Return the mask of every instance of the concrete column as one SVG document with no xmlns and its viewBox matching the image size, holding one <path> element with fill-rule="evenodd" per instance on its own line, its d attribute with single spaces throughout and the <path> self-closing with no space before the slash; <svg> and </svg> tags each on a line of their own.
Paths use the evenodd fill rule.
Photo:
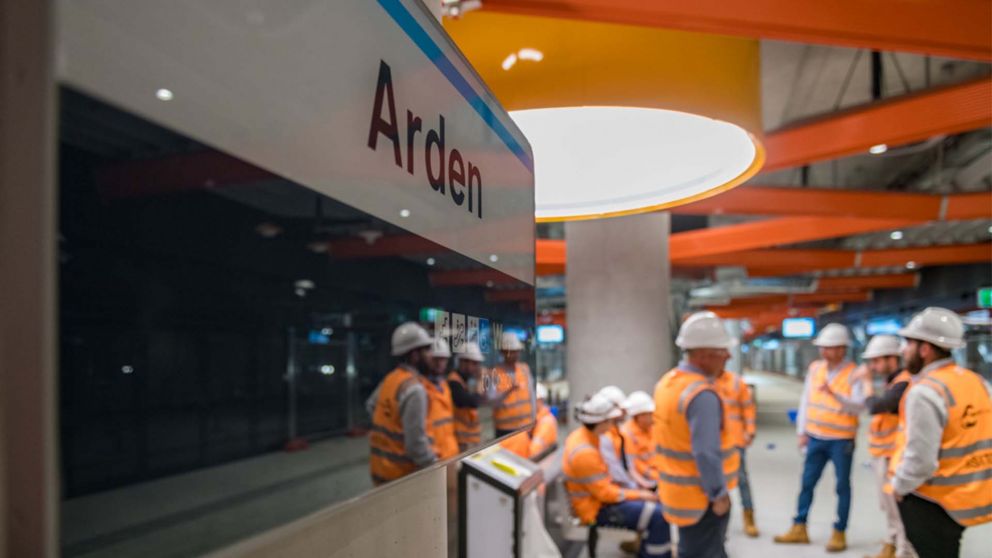
<svg viewBox="0 0 992 558">
<path fill-rule="evenodd" d="M 660 376 L 674 364 L 673 338 L 671 334 L 670 273 L 668 250 L 670 219 L 668 213 L 651 213 L 635 216 L 566 223 L 565 232 L 567 247 L 566 294 L 568 328 L 566 377 L 570 387 L 570 398 L 573 405 L 605 385 L 615 384 L 628 393 L 635 390 L 651 392 Z"/>
</svg>

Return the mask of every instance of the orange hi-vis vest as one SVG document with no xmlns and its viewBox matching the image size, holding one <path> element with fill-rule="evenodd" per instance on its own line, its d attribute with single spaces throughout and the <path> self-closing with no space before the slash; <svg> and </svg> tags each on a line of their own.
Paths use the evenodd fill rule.
<svg viewBox="0 0 992 558">
<path fill-rule="evenodd" d="M 743 448 L 746 444 L 746 434 L 754 436 L 756 429 L 756 410 L 750 388 L 745 384 L 740 376 L 730 371 L 725 371 L 715 382 L 716 388 L 724 402 L 727 413 L 725 420 L 725 424 L 736 446 Z"/>
<path fill-rule="evenodd" d="M 622 425 L 621 432 L 625 440 L 625 450 L 627 457 L 635 471 L 645 479 L 657 480 L 657 471 L 653 468 L 654 454 L 654 446 L 651 441 L 651 433 L 644 430 L 631 418 Z"/>
<path fill-rule="evenodd" d="M 691 435 L 687 414 L 688 407 L 697 395 L 705 391 L 711 391 L 720 399 L 715 385 L 703 375 L 675 368 L 663 376 L 656 386 L 654 394 L 656 408 L 652 430 L 652 440 L 656 446 L 656 459 L 658 474 L 658 489 L 664 516 L 668 522 L 681 526 L 688 526 L 697 523 L 705 513 L 709 505 L 709 498 L 703 489 L 701 476 L 692 453 Z M 729 491 L 736 487 L 740 458 L 729 431 L 724 425 L 721 429 L 721 451 L 723 459 L 723 469 Z M 728 413 L 727 406 L 723 404 L 722 411 L 725 418 Z"/>
<path fill-rule="evenodd" d="M 389 373 L 384 379 L 379 389 L 379 393 L 372 419 L 372 424 L 369 437 L 370 447 L 370 456 L 369 460 L 372 480 L 377 485 L 397 479 L 414 472 L 417 468 L 413 461 L 406 455 L 402 420 L 399 403 L 404 393 L 418 384 L 421 375 L 401 365 Z"/>
<path fill-rule="evenodd" d="M 870 423 L 868 434 L 870 454 L 875 457 L 890 457 L 895 453 L 897 435 L 899 428 L 899 413 L 881 413 L 873 416 Z M 903 370 L 887 383 L 886 389 L 901 382 L 911 382 L 912 378 L 908 371 Z M 908 388 L 903 392 L 900 407 L 905 397 Z"/>
<path fill-rule="evenodd" d="M 529 450 L 531 439 L 529 431 L 522 431 L 513 434 L 500 442 L 500 446 L 509 451 L 525 459 L 529 459 Z"/>
<path fill-rule="evenodd" d="M 428 398 L 428 422 L 427 431 L 432 440 L 432 448 L 440 461 L 458 455 L 459 449 L 456 434 L 454 415 L 454 406 L 447 380 L 441 380 L 436 383 L 422 375 L 418 375 L 427 392 Z"/>
<path fill-rule="evenodd" d="M 915 493 L 921 497 L 939 504 L 956 522 L 967 527 L 992 521 L 992 398 L 980 376 L 974 372 L 953 363 L 927 373 L 906 390 L 931 389 L 944 400 L 948 412 L 938 455 L 938 467 L 933 476 L 918 487 Z M 907 438 L 911 433 L 902 428 L 899 433 L 896 451 L 890 466 L 890 473 L 895 473 L 902 458 Z M 905 395 L 900 410 L 900 425 L 905 426 Z"/>
<path fill-rule="evenodd" d="M 813 368 L 813 376 L 807 396 L 806 417 L 806 433 L 815 437 L 831 439 L 853 439 L 857 436 L 858 422 L 858 414 L 844 410 L 842 404 L 829 394 L 820 391 L 820 386 L 827 384 L 828 368 L 826 361 L 818 361 Z M 848 363 L 828 382 L 833 392 L 848 398 L 852 396 L 853 385 L 850 380 L 855 367 L 854 363 Z"/>
<path fill-rule="evenodd" d="M 464 450 L 481 444 L 481 424 L 479 417 L 478 409 L 474 408 L 464 408 L 454 407 L 455 433 L 459 448 L 464 451 Z M 449 382 L 455 382 L 460 384 L 467 389 L 467 385 L 461 375 L 456 371 L 452 371 L 448 377 Z"/>
<path fill-rule="evenodd" d="M 530 460 L 538 457 L 549 449 L 557 445 L 558 441 L 558 426 L 557 419 L 546 405 L 539 403 L 536 423 L 531 432 L 528 452 Z"/>
<path fill-rule="evenodd" d="M 497 389 L 501 394 L 511 388 L 511 393 L 502 401 L 494 407 L 493 414 L 494 425 L 496 430 L 508 431 L 517 430 L 531 426 L 534 420 L 530 386 L 530 369 L 525 363 L 517 363 L 512 374 L 503 368 L 497 368 L 495 371 L 497 375 Z"/>
<path fill-rule="evenodd" d="M 607 466 L 599 451 L 599 438 L 589 429 L 582 425 L 567 437 L 563 455 L 562 469 L 565 488 L 569 495 L 574 513 L 585 524 L 595 523 L 601 505 L 618 503 L 627 499 L 627 491 L 612 482 Z"/>
</svg>

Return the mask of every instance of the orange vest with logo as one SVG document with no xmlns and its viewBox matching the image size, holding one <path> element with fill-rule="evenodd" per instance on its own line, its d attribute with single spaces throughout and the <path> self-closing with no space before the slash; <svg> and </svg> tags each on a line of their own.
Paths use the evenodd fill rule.
<svg viewBox="0 0 992 558">
<path fill-rule="evenodd" d="M 701 519 L 709 505 L 709 499 L 702 487 L 700 473 L 692 454 L 691 434 L 686 412 L 693 399 L 704 391 L 711 391 L 720 399 L 714 384 L 702 375 L 676 368 L 664 375 L 657 385 L 654 394 L 656 408 L 652 430 L 652 440 L 656 446 L 656 459 L 658 474 L 658 489 L 664 516 L 668 522 L 681 526 L 693 525 Z M 723 426 L 721 430 L 721 448 L 724 472 L 729 490 L 737 486 L 737 477 L 739 466 L 739 454 L 727 428 Z M 725 403 L 722 411 L 725 418 L 729 412 Z"/>
<path fill-rule="evenodd" d="M 814 367 L 810 390 L 807 396 L 806 419 L 806 433 L 815 437 L 831 439 L 855 439 L 858 427 L 858 414 L 845 411 L 840 402 L 830 395 L 819 390 L 820 386 L 827 384 L 828 366 L 826 361 L 818 361 Z M 850 398 L 853 390 L 853 385 L 850 380 L 855 367 L 854 363 L 848 363 L 828 382 L 833 393 Z"/>
<path fill-rule="evenodd" d="M 657 473 L 652 466 L 654 458 L 653 444 L 651 442 L 651 433 L 644 430 L 631 418 L 622 425 L 621 432 L 625 440 L 625 450 L 628 459 L 638 474 L 646 479 L 657 480 Z"/>
<path fill-rule="evenodd" d="M 627 492 L 611 481 L 607 466 L 599 450 L 599 440 L 588 428 L 581 426 L 570 434 L 566 440 L 562 460 L 562 470 L 565 488 L 569 495 L 574 513 L 585 524 L 594 524 L 601 505 L 617 503 L 625 499 Z"/>
<path fill-rule="evenodd" d="M 558 425 L 556 417 L 552 414 L 549 408 L 543 404 L 539 404 L 536 423 L 531 432 L 529 448 L 529 458 L 533 459 L 538 457 L 550 448 L 556 446 L 558 442 Z"/>
<path fill-rule="evenodd" d="M 868 430 L 869 448 L 870 454 L 875 457 L 892 457 L 896 447 L 896 440 L 899 428 L 899 413 L 881 413 L 873 416 Z M 903 370 L 886 384 L 886 390 L 901 382 L 910 382 L 912 378 L 908 371 Z M 908 387 L 903 393 L 900 405 L 905 398 Z"/>
<path fill-rule="evenodd" d="M 746 444 L 746 433 L 753 436 L 756 429 L 754 404 L 750 390 L 739 375 L 729 371 L 725 371 L 714 383 L 728 411 L 725 417 L 725 424 L 736 446 L 743 448 Z"/>
<path fill-rule="evenodd" d="M 428 396 L 427 432 L 432 441 L 432 448 L 440 461 L 458 455 L 459 451 L 455 429 L 454 406 L 449 386 L 443 379 L 436 383 L 424 376 L 419 374 L 419 379 L 424 386 Z"/>
<path fill-rule="evenodd" d="M 927 373 L 916 381 L 909 389 L 930 389 L 944 400 L 947 411 L 947 419 L 942 436 L 938 458 L 938 467 L 933 476 L 916 489 L 916 494 L 940 505 L 955 521 L 964 526 L 972 526 L 992 521 L 992 399 L 979 375 L 970 370 L 951 364 Z M 897 470 L 905 447 L 907 433 L 902 428 L 890 469 L 893 474 Z M 905 425 L 904 403 L 900 410 L 900 425 Z"/>
<path fill-rule="evenodd" d="M 498 368 L 494 371 L 497 375 L 497 389 L 501 394 L 510 389 L 511 393 L 501 402 L 494 407 L 493 414 L 494 425 L 496 430 L 511 431 L 529 427 L 533 424 L 534 420 L 530 386 L 530 372 L 528 366 L 523 363 L 517 363 L 512 373 L 502 368 Z"/>
<path fill-rule="evenodd" d="M 398 367 L 389 373 L 384 379 L 379 389 L 379 393 L 372 419 L 372 424 L 369 437 L 370 447 L 370 456 L 369 460 L 372 480 L 377 485 L 397 479 L 414 472 L 417 468 L 413 461 L 406 455 L 402 421 L 399 408 L 400 396 L 409 389 L 419 383 L 419 374 L 403 367 Z"/>
<path fill-rule="evenodd" d="M 481 424 L 479 418 L 479 414 L 477 408 L 464 408 L 454 407 L 455 433 L 459 448 L 463 451 L 469 448 L 481 444 Z M 448 377 L 448 381 L 457 383 L 467 389 L 467 384 L 458 372 L 452 371 Z"/>
</svg>

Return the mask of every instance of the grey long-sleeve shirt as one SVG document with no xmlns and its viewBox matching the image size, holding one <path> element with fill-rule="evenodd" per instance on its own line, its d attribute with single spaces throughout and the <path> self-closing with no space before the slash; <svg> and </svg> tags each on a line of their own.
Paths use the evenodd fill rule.
<svg viewBox="0 0 992 558">
<path fill-rule="evenodd" d="M 901 461 L 892 479 L 893 490 L 900 495 L 911 493 L 933 476 L 937 469 L 941 441 L 948 416 L 948 411 L 944 397 L 933 390 L 925 387 L 918 388 L 910 387 L 906 395 L 905 422 L 907 439 Z M 954 363 L 953 359 L 941 359 L 923 368 L 913 379 L 913 387 L 930 372 Z M 992 386 L 987 382 L 983 382 L 985 389 L 992 395 Z"/>
<path fill-rule="evenodd" d="M 723 471 L 723 460 L 721 446 L 722 404 L 716 392 L 707 390 L 699 393 L 689 404 L 686 410 L 686 416 L 689 423 L 692 453 L 701 477 L 702 487 L 709 499 L 713 501 L 727 494 L 726 480 Z M 679 363 L 679 369 L 703 375 L 699 369 L 685 362 Z"/>
<path fill-rule="evenodd" d="M 816 361 L 810 365 L 806 377 L 796 421 L 797 433 L 801 435 L 806 433 L 806 426 L 808 403 L 811 392 L 820 386 L 813 386 L 812 378 L 816 369 L 824 361 Z M 845 411 L 855 414 L 860 414 L 866 410 L 866 396 L 861 382 L 857 382 L 852 385 L 852 392 L 850 397 L 846 397 L 840 394 L 834 393 L 835 399 L 841 404 Z M 827 371 L 827 381 L 831 382 L 836 376 L 849 363 L 844 361 L 836 367 Z"/>
<path fill-rule="evenodd" d="M 438 459 L 426 432 L 426 425 L 428 402 L 428 397 L 424 386 L 418 382 L 412 384 L 405 390 L 397 394 L 398 403 L 403 430 L 405 452 L 418 468 L 425 467 Z M 378 386 L 366 402 L 366 409 L 373 417 L 379 394 Z M 418 374 L 412 367 L 400 365 L 404 368 Z"/>
<path fill-rule="evenodd" d="M 620 458 L 616 453 L 612 440 L 608 434 L 602 434 L 600 437 L 600 444 L 599 449 L 602 457 L 607 466 L 609 474 L 614 482 L 625 488 L 634 489 L 640 488 L 624 466 Z"/>
</svg>

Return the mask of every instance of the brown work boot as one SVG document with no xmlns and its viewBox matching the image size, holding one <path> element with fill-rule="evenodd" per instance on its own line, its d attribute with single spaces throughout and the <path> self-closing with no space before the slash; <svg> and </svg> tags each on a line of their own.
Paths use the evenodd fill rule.
<svg viewBox="0 0 992 558">
<path fill-rule="evenodd" d="M 835 529 L 832 533 L 830 540 L 826 546 L 827 552 L 840 552 L 847 549 L 845 533 L 843 531 L 839 531 Z"/>
<path fill-rule="evenodd" d="M 810 542 L 807 532 L 806 525 L 797 523 L 793 525 L 787 533 L 774 537 L 774 542 L 786 544 L 809 544 Z"/>
<path fill-rule="evenodd" d="M 865 556 L 865 558 L 896 558 L 896 547 L 892 544 L 886 543 L 878 554 L 874 556 Z"/>
<path fill-rule="evenodd" d="M 627 541 L 621 542 L 619 546 L 620 550 L 628 554 L 636 555 L 639 553 L 641 541 L 641 537 L 639 534 L 636 539 L 632 541 Z"/>
<path fill-rule="evenodd" d="M 743 510 L 743 518 L 745 534 L 750 537 L 755 538 L 760 535 L 755 523 L 753 510 Z"/>
</svg>

